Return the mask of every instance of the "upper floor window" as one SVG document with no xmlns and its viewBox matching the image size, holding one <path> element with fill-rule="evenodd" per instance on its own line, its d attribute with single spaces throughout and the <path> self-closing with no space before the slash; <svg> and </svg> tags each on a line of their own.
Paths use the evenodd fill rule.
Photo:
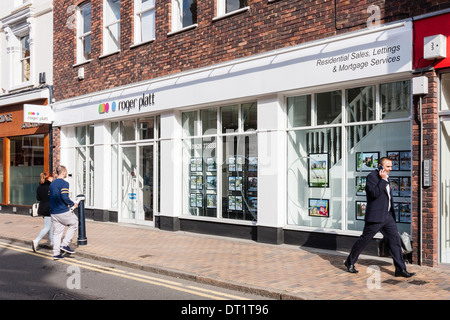
<svg viewBox="0 0 450 320">
<path fill-rule="evenodd" d="M 86 61 L 91 59 L 91 5 L 92 4 L 88 3 L 83 5 L 78 8 L 77 16 L 78 20 L 77 29 L 77 62 L 81 62 Z"/>
<path fill-rule="evenodd" d="M 120 50 L 120 0 L 105 0 L 104 13 L 104 42 L 103 53 L 106 54 L 112 53 Z"/>
<path fill-rule="evenodd" d="M 172 21 L 172 30 L 175 31 L 188 27 L 197 23 L 197 0 L 173 0 Z"/>
<path fill-rule="evenodd" d="M 21 54 L 20 58 L 21 70 L 21 81 L 24 82 L 30 81 L 30 50 L 29 39 L 29 35 L 20 38 L 20 49 Z"/>
<path fill-rule="evenodd" d="M 231 13 L 238 10 L 243 9 L 248 7 L 248 0 L 217 0 L 217 16 L 220 16 Z"/>
<path fill-rule="evenodd" d="M 135 0 L 135 43 L 140 43 L 150 41 L 155 39 L 155 0 Z"/>
</svg>

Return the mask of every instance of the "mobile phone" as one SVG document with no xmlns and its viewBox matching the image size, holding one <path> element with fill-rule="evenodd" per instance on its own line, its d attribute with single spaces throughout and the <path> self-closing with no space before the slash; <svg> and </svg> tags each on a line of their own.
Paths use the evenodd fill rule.
<svg viewBox="0 0 450 320">
<path fill-rule="evenodd" d="M 378 171 L 380 171 L 384 169 L 382 164 L 380 164 L 377 168 Z"/>
</svg>

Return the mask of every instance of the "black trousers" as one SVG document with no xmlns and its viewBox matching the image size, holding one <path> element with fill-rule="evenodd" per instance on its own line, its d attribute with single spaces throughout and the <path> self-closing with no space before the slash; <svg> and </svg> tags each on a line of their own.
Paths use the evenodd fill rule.
<svg viewBox="0 0 450 320">
<path fill-rule="evenodd" d="M 406 270 L 406 266 L 403 258 L 401 240 L 395 221 L 390 213 L 386 213 L 388 216 L 384 223 L 372 223 L 366 222 L 362 234 L 354 244 L 347 259 L 347 263 L 351 264 L 355 264 L 359 256 L 364 249 L 373 238 L 377 232 L 381 232 L 387 240 L 391 256 L 392 256 L 396 271 Z"/>
</svg>

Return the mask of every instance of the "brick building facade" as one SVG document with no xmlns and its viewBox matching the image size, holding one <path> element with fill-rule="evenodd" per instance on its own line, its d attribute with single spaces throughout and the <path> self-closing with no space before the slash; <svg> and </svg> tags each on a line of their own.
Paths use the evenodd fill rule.
<svg viewBox="0 0 450 320">
<path fill-rule="evenodd" d="M 365 176 L 360 156 L 381 157 L 388 153 L 411 155 L 411 166 L 396 173 L 397 181 L 405 181 L 406 189 L 398 192 L 399 230 L 412 236 L 413 262 L 432 265 L 447 261 L 443 257 L 440 209 L 444 203 L 439 186 L 440 151 L 439 98 L 442 71 L 448 66 L 428 69 L 416 47 L 415 26 L 422 21 L 448 15 L 449 1 L 321 1 L 251 0 L 238 2 L 238 9 L 222 12 L 221 1 L 196 1 L 196 23 L 177 29 L 174 22 L 175 1 L 156 1 L 154 8 L 154 37 L 147 41 L 136 40 L 136 6 L 140 1 L 120 1 L 120 45 L 113 51 L 105 50 L 106 15 L 103 1 L 55 1 L 54 6 L 54 107 L 57 118 L 54 129 L 54 164 L 60 161 L 69 167 L 74 193 L 88 193 L 88 214 L 96 220 L 142 223 L 169 230 L 185 230 L 248 238 L 263 242 L 298 244 L 347 251 L 361 231 L 364 197 L 353 185 Z M 79 60 L 79 10 L 90 3 L 90 58 Z M 311 156 L 327 154 L 322 160 L 328 165 L 327 183 L 311 187 Z M 428 95 L 416 95 L 409 89 L 412 78 L 422 76 L 428 77 Z M 432 159 L 432 186 L 423 188 L 421 159 Z M 324 217 L 312 211 L 317 199 L 326 203 Z M 359 98 L 367 107 L 366 111 L 349 110 L 351 104 Z M 318 101 L 326 96 L 330 109 L 322 114 Z M 379 139 L 393 139 L 385 146 L 374 146 Z M 311 113 L 303 121 L 295 109 Z M 112 186 L 111 192 L 97 190 L 99 185 Z M 376 255 L 376 241 L 366 251 Z M 407 100 L 406 107 L 396 100 L 396 96 Z M 239 119 L 237 124 L 226 122 L 233 117 Z M 359 139 L 356 132 L 366 130 Z M 365 118 L 351 118 L 363 113 Z M 250 181 L 258 183 L 257 191 Z M 291 70 L 299 76 L 287 74 Z"/>
</svg>

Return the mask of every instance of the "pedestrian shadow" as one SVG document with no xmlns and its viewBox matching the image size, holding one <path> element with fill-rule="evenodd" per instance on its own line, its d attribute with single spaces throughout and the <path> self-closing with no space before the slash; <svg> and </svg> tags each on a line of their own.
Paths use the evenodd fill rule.
<svg viewBox="0 0 450 320">
<path fill-rule="evenodd" d="M 301 249 L 317 256 L 326 261 L 333 267 L 343 272 L 347 272 L 347 269 L 344 264 L 347 257 L 353 244 L 357 240 L 353 237 L 339 237 L 334 234 L 325 234 L 311 233 L 304 242 L 300 246 Z M 393 276 L 394 276 L 395 271 L 393 263 L 390 257 L 379 257 L 377 254 L 377 249 L 376 240 L 374 240 L 363 251 L 356 264 L 356 269 L 358 269 L 358 265 L 365 269 L 371 266 L 375 266 L 379 267 L 381 271 Z"/>
</svg>

